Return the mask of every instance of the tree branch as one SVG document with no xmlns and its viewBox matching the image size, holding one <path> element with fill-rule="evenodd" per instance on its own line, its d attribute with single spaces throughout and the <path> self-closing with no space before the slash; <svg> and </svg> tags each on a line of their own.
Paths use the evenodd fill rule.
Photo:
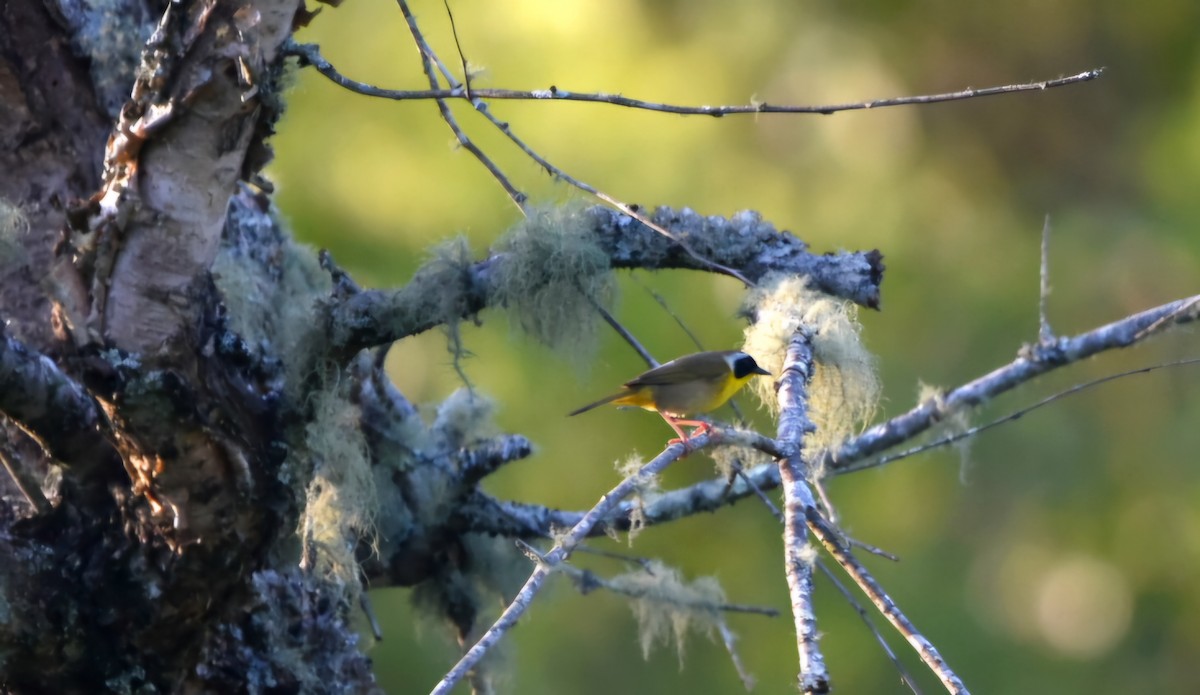
<svg viewBox="0 0 1200 695">
<path fill-rule="evenodd" d="M 884 267 L 879 251 L 817 255 L 808 251 L 808 245 L 787 231 L 778 231 L 755 212 L 740 212 L 729 218 L 702 216 L 687 208 L 678 211 L 660 206 L 651 217 L 711 261 L 734 268 L 755 282 L 772 272 L 807 275 L 821 291 L 870 307 L 878 307 Z M 349 355 L 367 347 L 385 344 L 429 330 L 451 319 L 472 317 L 491 305 L 495 299 L 493 279 L 507 260 L 502 253 L 465 267 L 452 280 L 439 270 L 420 268 L 408 284 L 397 290 L 367 290 L 330 306 L 327 321 L 334 350 Z M 597 205 L 588 209 L 595 241 L 609 256 L 614 268 L 711 270 L 673 241 L 625 215 Z M 448 293 L 459 297 L 454 316 L 447 316 L 442 302 Z M 454 279 L 460 286 L 448 289 L 445 284 Z"/>
<path fill-rule="evenodd" d="M 965 695 L 969 692 L 957 675 L 950 669 L 932 643 L 921 634 L 857 559 L 841 544 L 837 533 L 820 514 L 814 506 L 806 511 L 808 526 L 843 569 L 850 575 L 883 615 L 905 638 L 918 654 L 922 661 L 938 676 L 949 692 L 959 695 Z"/>
<path fill-rule="evenodd" d="M 816 509 L 816 502 L 808 485 L 808 467 L 802 456 L 804 436 L 816 429 L 807 416 L 807 387 L 812 375 L 813 361 L 811 334 L 804 325 L 792 336 L 787 349 L 782 372 L 776 386 L 780 409 L 778 424 L 778 442 L 787 454 L 777 461 L 784 494 L 784 545 L 785 567 L 796 631 L 797 646 L 799 654 L 799 686 L 802 693 L 827 693 L 830 688 L 829 677 L 818 643 L 817 625 L 813 601 L 815 551 L 807 541 L 806 514 Z"/>
<path fill-rule="evenodd" d="M 927 400 L 908 412 L 873 427 L 824 456 L 823 465 L 834 474 L 851 471 L 854 463 L 915 437 L 957 410 L 973 407 L 1048 372 L 1107 350 L 1128 347 L 1147 337 L 1153 326 L 1155 332 L 1166 326 L 1183 324 L 1195 320 L 1200 295 L 1165 304 L 1113 322 L 1070 338 L 1057 338 L 1048 343 L 1040 343 L 1023 347 L 1013 362 L 953 390 L 940 397 Z"/>
<path fill-rule="evenodd" d="M 507 632 L 513 628 L 542 588 L 546 579 L 558 565 L 567 559 L 575 548 L 591 534 L 592 529 L 608 517 L 620 501 L 635 491 L 644 480 L 659 473 L 690 450 L 695 451 L 714 443 L 720 436 L 710 432 L 690 439 L 688 449 L 681 442 L 671 445 L 632 475 L 627 477 L 601 498 L 599 502 L 581 518 L 570 531 L 559 539 L 551 550 L 541 557 L 534 571 L 498 619 L 443 678 L 430 695 L 445 695 L 477 666 L 487 652 L 498 643 Z"/>
<path fill-rule="evenodd" d="M 1107 350 L 1128 347 L 1168 327 L 1195 321 L 1200 302 L 1199 295 L 1164 304 L 1072 337 L 1055 339 L 1048 354 L 1045 346 L 1030 346 L 1013 362 L 947 393 L 940 401 L 928 400 L 842 444 L 835 453 L 824 453 L 824 463 L 832 475 L 841 475 L 881 464 L 867 458 L 910 440 L 943 418 L 947 408 L 982 402 L 1040 375 Z M 700 513 L 711 512 L 754 494 L 756 489 L 774 489 L 780 485 L 779 467 L 767 462 L 744 471 L 752 486 L 738 477 L 731 486 L 725 478 L 715 478 L 663 493 L 644 509 L 646 526 L 663 523 Z M 462 510 L 464 521 L 474 531 L 524 538 L 546 536 L 552 526 L 570 526 L 577 522 L 582 512 L 549 509 L 542 506 L 480 498 Z M 756 432 L 725 432 L 725 443 L 738 441 L 775 457 L 783 454 L 771 440 Z M 608 522 L 613 530 L 627 531 L 632 505 L 622 503 Z M 1144 373 L 1143 368 L 1126 374 Z"/>
<path fill-rule="evenodd" d="M 576 101 L 598 103 L 679 115 L 698 115 L 714 117 L 747 114 L 812 114 L 827 115 L 843 111 L 874 109 L 897 106 L 936 103 L 1031 91 L 1040 91 L 1090 81 L 1101 77 L 1104 68 L 1096 68 L 1072 75 L 1048 80 L 975 89 L 971 88 L 946 93 L 877 99 L 839 104 L 821 105 L 783 105 L 760 102 L 742 105 L 694 106 L 661 103 L 627 97 L 619 94 L 574 92 L 552 86 L 547 89 L 528 90 L 467 88 L 462 85 L 449 89 L 404 90 L 384 89 L 346 77 L 322 56 L 316 44 L 290 44 L 287 52 L 302 59 L 302 64 L 310 65 L 337 85 L 362 95 L 393 100 L 449 99 L 453 98 L 549 101 Z"/>
</svg>

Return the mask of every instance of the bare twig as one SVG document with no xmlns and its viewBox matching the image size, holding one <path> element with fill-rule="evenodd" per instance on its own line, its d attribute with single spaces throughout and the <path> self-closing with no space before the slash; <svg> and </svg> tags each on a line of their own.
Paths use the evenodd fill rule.
<svg viewBox="0 0 1200 695">
<path fill-rule="evenodd" d="M 736 636 L 729 628 L 724 619 L 718 616 L 715 623 L 720 634 L 724 645 L 738 675 L 747 691 L 753 690 L 756 682 L 754 678 L 745 667 L 736 649 Z"/>
<path fill-rule="evenodd" d="M 883 550 L 876 546 L 864 542 L 849 536 L 843 533 L 842 537 L 850 547 L 857 547 L 871 554 L 884 558 L 893 562 L 899 562 L 900 558 L 896 555 Z"/>
<path fill-rule="evenodd" d="M 932 643 L 919 632 L 861 563 L 842 545 L 836 532 L 813 506 L 807 510 L 807 524 L 826 549 L 867 595 L 880 612 L 907 640 L 924 663 L 928 666 L 951 693 L 965 695 L 968 691 L 962 681 L 948 666 Z"/>
<path fill-rule="evenodd" d="M 914 437 L 956 410 L 975 406 L 1047 372 L 1107 350 L 1130 346 L 1147 336 L 1146 329 L 1152 327 L 1158 330 L 1165 326 L 1189 322 L 1197 318 L 1191 309 L 1200 304 L 1200 295 L 1168 303 L 1121 319 L 1071 338 L 1059 338 L 1047 345 L 1027 346 L 1013 362 L 945 394 L 941 397 L 924 401 L 908 412 L 875 426 L 826 455 L 823 463 L 832 474 L 846 472 L 857 462 Z"/>
<path fill-rule="evenodd" d="M 639 282 L 638 283 L 660 306 L 676 323 L 680 328 L 688 337 L 698 350 L 704 350 L 702 343 L 681 318 L 669 305 L 666 300 L 662 295 L 643 283 Z M 636 275 L 635 273 L 635 282 L 637 282 Z"/>
<path fill-rule="evenodd" d="M 497 165 L 477 146 L 470 139 L 458 124 L 449 107 L 445 98 L 436 98 L 435 100 L 442 117 L 455 135 L 461 146 L 472 154 L 489 172 L 504 189 L 507 195 L 524 214 L 527 195 L 515 187 Z M 437 90 L 439 85 L 438 78 L 433 65 L 433 61 L 440 63 L 432 49 L 425 40 L 405 0 L 396 0 L 406 20 L 420 53 L 424 70 L 433 90 Z M 455 34 L 456 46 L 458 36 Z M 464 91 L 469 94 L 469 88 Z"/>
<path fill-rule="evenodd" d="M 802 693 L 824 693 L 829 691 L 829 680 L 823 656 L 817 644 L 818 635 L 812 595 L 815 551 L 807 540 L 806 515 L 817 506 L 807 482 L 808 468 L 802 457 L 804 436 L 815 429 L 807 415 L 807 386 L 812 374 L 813 357 L 810 331 L 802 326 L 790 339 L 777 387 L 780 412 L 778 427 L 778 441 L 787 454 L 778 461 L 784 496 L 785 529 L 784 533 L 785 569 L 794 618 L 799 656 L 799 686 Z"/>
<path fill-rule="evenodd" d="M 716 262 L 695 252 L 690 245 L 676 234 L 657 224 L 642 214 L 636 205 L 630 205 L 587 183 L 566 173 L 533 150 L 524 140 L 518 137 L 507 122 L 502 121 L 492 114 L 486 102 L 471 93 L 469 86 L 460 85 L 451 72 L 419 35 L 415 34 L 425 55 L 436 63 L 450 86 L 463 89 L 463 95 L 481 115 L 499 130 L 520 149 L 550 174 L 585 192 L 592 195 L 616 209 L 640 221 L 656 232 L 675 242 L 690 256 L 710 270 L 731 276 L 752 287 L 753 283 L 737 270 Z M 403 0 L 399 0 L 411 27 L 415 30 L 415 21 L 408 12 Z M 432 86 L 437 87 L 435 79 Z"/>
<path fill-rule="evenodd" d="M 919 695 L 920 690 L 904 666 L 871 619 L 864 606 L 862 606 L 850 591 L 824 563 L 818 560 L 816 564 L 818 568 L 822 573 L 834 586 L 856 612 L 875 638 L 887 656 L 899 673 L 902 681 L 908 686 L 913 693 Z"/>
<path fill-rule="evenodd" d="M 778 507 L 753 480 L 746 472 L 743 466 L 739 465 L 734 469 L 738 478 L 742 480 L 753 492 L 780 524 L 784 523 L 784 517 L 782 512 Z"/>
<path fill-rule="evenodd" d="M 300 57 L 326 77 L 343 88 L 367 96 L 395 100 L 447 99 L 458 98 L 534 101 L 575 101 L 597 103 L 681 115 L 721 116 L 751 114 L 810 114 L 829 115 L 837 112 L 945 102 L 1032 91 L 1039 91 L 1091 81 L 1100 77 L 1105 69 L 1098 68 L 1055 79 L 936 94 L 886 98 L 839 104 L 819 105 L 784 105 L 761 102 L 741 105 L 693 106 L 662 103 L 632 98 L 617 94 L 576 92 L 557 88 L 526 90 L 504 89 L 472 89 L 469 94 L 464 86 L 445 89 L 409 90 L 385 89 L 351 79 L 343 75 L 321 56 L 316 44 L 291 44 L 287 53 Z"/>
<path fill-rule="evenodd" d="M 514 626 L 540 591 L 550 573 L 571 554 L 574 548 L 584 540 L 595 526 L 608 518 L 622 499 L 631 494 L 648 478 L 658 474 L 687 451 L 706 447 L 719 439 L 719 433 L 709 432 L 690 439 L 688 450 L 681 443 L 673 444 L 611 490 L 570 529 L 541 560 L 524 585 L 498 619 L 431 691 L 431 695 L 445 695 L 477 665 L 483 657 Z"/>
<path fill-rule="evenodd" d="M 668 605 L 678 610 L 703 615 L 706 622 L 716 626 L 735 669 L 748 691 L 754 687 L 754 679 L 745 667 L 735 647 L 736 636 L 728 626 L 722 613 L 731 612 L 748 613 L 776 617 L 780 614 L 773 608 L 714 602 L 706 599 L 688 597 L 685 592 L 657 591 L 654 586 L 636 582 L 620 581 L 621 577 L 611 580 L 600 577 L 593 573 L 561 562 L 556 569 L 571 578 L 581 593 L 586 594 L 598 587 L 632 599 Z M 529 545 L 516 541 L 523 552 L 537 562 L 544 562 L 544 557 Z M 641 568 L 648 576 L 656 576 L 651 563 Z"/>
<path fill-rule="evenodd" d="M 609 311 L 589 296 L 589 299 L 605 321 L 634 349 L 651 368 L 658 367 L 660 364 L 626 327 L 617 320 Z"/>
<path fill-rule="evenodd" d="M 889 455 L 861 462 L 845 467 L 839 473 L 847 473 L 878 467 L 934 449 L 953 444 L 1005 423 L 1017 420 L 1031 412 L 1066 397 L 1114 380 L 1134 375 L 1152 372 L 1164 368 L 1186 366 L 1200 363 L 1200 358 L 1191 358 L 1167 363 L 1158 364 L 1108 375 L 1077 385 L 1050 395 L 1028 406 L 1019 409 L 986 423 Z"/>
<path fill-rule="evenodd" d="M 783 517 L 763 491 L 779 487 L 779 469 L 773 462 L 737 471 L 738 480 L 730 486 L 724 478 L 712 479 L 663 493 L 645 508 L 645 525 L 654 525 L 703 512 L 710 512 L 751 495 L 759 497 L 782 523 Z M 542 506 L 490 500 L 487 509 L 465 508 L 469 526 L 474 530 L 516 537 L 545 537 L 552 526 L 571 526 L 581 518 L 582 512 L 554 510 Z M 846 474 L 894 462 L 939 447 L 949 445 L 1006 422 L 1018 419 L 1030 412 L 1065 397 L 1116 379 L 1166 368 L 1200 364 L 1200 357 L 1150 366 L 1106 376 L 1057 393 L 988 423 L 889 456 L 849 465 L 839 470 L 839 474 Z M 852 538 L 846 538 L 848 543 L 893 561 L 900 561 L 895 555 Z M 620 516 L 611 523 L 616 530 L 627 530 L 630 505 L 623 503 L 618 508 Z M 729 433 L 727 437 L 747 437 L 749 433 L 739 431 Z M 594 529 L 595 535 L 600 535 L 604 529 Z"/>
<path fill-rule="evenodd" d="M 522 151 L 551 175 L 579 189 L 592 195 L 628 216 L 638 220 L 649 228 L 671 240 L 699 263 L 712 271 L 731 276 L 752 287 L 754 283 L 737 270 L 700 255 L 684 240 L 641 213 L 637 206 L 628 204 L 605 192 L 569 174 L 543 157 L 517 136 L 508 123 L 495 117 L 480 96 L 487 90 L 476 90 L 469 99 L 477 112 L 481 114 Z M 319 58 L 319 52 L 314 45 L 292 47 L 327 77 L 327 72 L 314 62 L 313 57 Z M 453 96 L 466 96 L 466 91 L 446 70 L 443 74 L 456 92 Z M 422 56 L 433 56 L 433 51 L 423 44 Z M 402 0 L 398 0 L 407 18 L 412 17 Z M 332 66 L 321 57 L 322 64 L 334 73 Z M 410 28 L 416 31 L 415 22 L 409 19 Z M 385 96 L 378 91 L 370 96 Z M 348 81 L 343 86 L 350 84 L 362 84 Z M 461 135 L 460 142 L 466 137 Z"/>
<path fill-rule="evenodd" d="M 449 21 L 455 46 L 458 54 L 463 75 L 463 82 L 464 96 L 469 100 L 473 99 L 471 84 L 471 75 L 468 63 L 457 32 L 457 26 L 450 5 L 449 0 L 443 0 L 443 2 Z"/>
<path fill-rule="evenodd" d="M 814 476 L 810 481 L 817 494 L 822 506 L 827 516 L 835 526 L 837 523 L 838 515 L 822 479 Z"/>
<path fill-rule="evenodd" d="M 602 549 L 587 545 L 580 544 L 575 548 L 575 552 L 616 560 L 620 562 L 637 566 L 649 574 L 653 574 L 653 561 L 648 558 Z"/>
<path fill-rule="evenodd" d="M 360 608 L 367 620 L 373 636 L 376 641 L 383 641 L 383 635 L 382 629 L 375 614 L 367 591 L 364 590 L 359 593 Z"/>
<path fill-rule="evenodd" d="M 1039 343 L 1046 344 L 1051 342 L 1054 336 L 1048 321 L 1047 307 L 1050 290 L 1049 279 L 1049 260 L 1050 216 L 1046 215 L 1042 231 L 1041 246 L 1041 251 L 1039 305 Z"/>
</svg>

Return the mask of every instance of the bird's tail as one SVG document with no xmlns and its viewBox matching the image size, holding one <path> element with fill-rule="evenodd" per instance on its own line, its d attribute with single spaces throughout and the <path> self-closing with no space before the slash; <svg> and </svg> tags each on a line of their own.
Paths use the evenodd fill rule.
<svg viewBox="0 0 1200 695">
<path fill-rule="evenodd" d="M 568 413 L 568 417 L 577 415 L 585 412 L 618 399 L 628 394 L 626 392 L 619 392 L 605 397 Z"/>
</svg>

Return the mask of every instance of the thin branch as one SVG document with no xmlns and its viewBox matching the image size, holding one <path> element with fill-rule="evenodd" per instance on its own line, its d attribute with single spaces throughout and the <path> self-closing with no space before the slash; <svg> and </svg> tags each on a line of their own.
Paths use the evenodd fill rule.
<svg viewBox="0 0 1200 695">
<path fill-rule="evenodd" d="M 743 481 L 752 491 L 779 523 L 784 523 L 784 517 L 782 512 L 777 506 L 754 481 L 754 479 L 747 474 L 744 468 L 739 464 L 735 469 L 736 476 Z"/>
<path fill-rule="evenodd" d="M 504 189 L 507 195 L 524 215 L 527 195 L 515 187 L 500 169 L 465 133 L 458 124 L 449 107 L 445 98 L 436 98 L 435 100 L 441 115 L 456 137 L 461 146 L 473 155 L 489 172 L 492 176 Z M 436 55 L 425 40 L 405 0 L 396 0 L 399 6 L 421 54 L 423 68 L 433 90 L 437 90 L 439 83 L 432 61 L 437 60 Z M 457 44 L 457 35 L 454 36 Z"/>
<path fill-rule="evenodd" d="M 673 241 L 690 256 L 710 270 L 731 276 L 750 286 L 755 285 L 736 270 L 704 257 L 694 251 L 688 243 L 675 234 L 642 215 L 637 206 L 628 204 L 581 180 L 570 175 L 540 155 L 514 133 L 510 125 L 492 114 L 486 102 L 472 95 L 469 86 L 465 87 L 459 83 L 445 65 L 425 42 L 417 29 L 415 21 L 403 0 L 397 0 L 421 49 L 427 73 L 430 77 L 432 87 L 437 86 L 429 61 L 435 61 L 451 88 L 462 88 L 465 97 L 479 113 L 528 156 L 553 176 L 607 203 L 616 209 L 640 221 L 658 233 Z M 438 100 L 439 105 L 443 105 L 443 117 L 447 113 L 443 100 Z"/>
<path fill-rule="evenodd" d="M 648 558 L 603 549 L 581 544 L 576 547 L 575 552 L 615 560 L 623 563 L 637 566 L 649 574 L 653 575 L 653 561 Z"/>
<path fill-rule="evenodd" d="M 747 690 L 752 690 L 755 680 L 745 667 L 735 646 L 736 636 L 728 626 L 722 613 L 735 612 L 763 615 L 769 617 L 778 617 L 779 611 L 772 608 L 739 604 L 717 603 L 702 599 L 689 599 L 676 594 L 687 592 L 665 591 L 656 591 L 654 586 L 602 578 L 590 571 L 560 563 L 556 570 L 569 576 L 583 595 L 599 588 L 633 599 L 672 606 L 679 610 L 702 615 L 717 628 L 735 669 Z M 544 562 L 544 557 L 535 549 L 520 541 L 516 542 L 526 555 L 537 562 Z M 648 562 L 642 569 L 650 576 L 655 576 Z"/>
<path fill-rule="evenodd" d="M 789 454 L 779 459 L 779 469 L 784 495 L 785 530 L 784 535 L 785 569 L 795 625 L 799 662 L 799 686 L 802 693 L 827 693 L 831 687 L 823 656 L 817 644 L 818 635 L 813 599 L 813 565 L 816 559 L 814 550 L 807 540 L 806 515 L 816 507 L 816 502 L 807 483 L 808 467 L 802 456 L 804 436 L 815 429 L 807 414 L 807 387 L 812 375 L 813 357 L 810 331 L 803 326 L 792 336 L 787 349 L 782 371 L 776 386 L 780 409 L 778 425 L 778 442 Z"/>
<path fill-rule="evenodd" d="M 822 573 L 834 586 L 856 612 L 875 638 L 900 675 L 902 680 L 914 694 L 919 695 L 920 689 L 874 623 L 865 609 L 848 589 L 826 565 L 818 560 L 816 564 L 818 568 Z"/>
<path fill-rule="evenodd" d="M 659 473 L 689 450 L 693 451 L 706 447 L 719 439 L 719 433 L 709 432 L 689 440 L 688 449 L 681 443 L 673 444 L 611 490 L 570 529 L 542 559 L 520 590 L 498 619 L 431 691 L 431 695 L 445 695 L 475 668 L 487 652 L 498 643 L 526 611 L 543 586 L 546 579 L 555 567 L 567 559 L 575 547 L 588 537 L 592 529 L 609 517 L 621 500 L 634 492 L 645 480 Z"/>
<path fill-rule="evenodd" d="M 359 594 L 360 608 L 368 622 L 372 635 L 377 642 L 383 640 L 383 634 L 382 629 L 375 614 L 367 590 L 362 590 Z"/>
<path fill-rule="evenodd" d="M 850 547 L 857 547 L 869 553 L 894 562 L 899 562 L 900 558 L 896 555 L 883 550 L 876 546 L 864 542 L 849 536 L 843 533 L 842 537 Z"/>
<path fill-rule="evenodd" d="M 738 270 L 698 254 L 681 236 L 656 223 L 642 214 L 637 206 L 626 203 L 607 193 L 568 174 L 537 153 L 513 132 L 509 125 L 492 115 L 484 99 L 559 99 L 600 102 L 673 113 L 718 116 L 740 113 L 832 113 L 838 111 L 878 108 L 908 104 L 924 104 L 1035 90 L 1043 90 L 1098 78 L 1102 71 L 1097 69 L 1053 80 L 979 89 L 968 89 L 952 93 L 876 100 L 834 106 L 776 106 L 763 103 L 744 106 L 704 107 L 682 107 L 643 101 L 609 94 L 579 94 L 556 89 L 532 92 L 484 89 L 474 90 L 457 82 L 443 65 L 443 72 L 451 87 L 448 91 L 437 89 L 428 61 L 437 57 L 424 41 L 406 4 L 397 0 L 421 49 L 427 72 L 435 88 L 430 90 L 386 90 L 346 78 L 321 56 L 317 45 L 289 43 L 287 50 L 340 86 L 367 96 L 400 100 L 431 98 L 437 100 L 447 122 L 452 122 L 443 103 L 446 98 L 464 98 L 528 156 L 555 177 L 594 196 L 678 244 L 686 253 L 710 270 L 734 277 L 750 287 L 755 283 Z M 482 153 L 472 150 L 513 196 L 514 189 Z M 457 126 L 452 124 L 464 147 L 474 147 Z M 523 210 L 523 193 L 513 198 Z"/>
<path fill-rule="evenodd" d="M 628 204 L 580 179 L 575 178 L 540 155 L 515 134 L 508 123 L 500 120 L 492 114 L 487 104 L 479 97 L 485 90 L 476 90 L 470 100 L 477 112 L 481 114 L 499 130 L 524 153 L 554 177 L 596 197 L 626 215 L 639 221 L 676 244 L 706 269 L 736 278 L 748 286 L 754 286 L 753 282 L 737 270 L 700 255 L 680 236 L 668 230 L 641 213 L 637 206 Z M 319 69 L 323 75 L 327 73 L 312 60 L 319 57 L 329 71 L 336 72 L 319 54 L 317 47 L 312 45 L 300 46 L 295 44 L 292 49 Z M 466 91 L 447 72 L 447 79 L 458 92 L 455 96 L 466 96 Z M 347 84 L 362 84 L 347 80 Z M 384 96 L 378 92 L 371 96 Z M 411 21 L 409 26 L 416 26 Z M 427 55 L 432 55 L 431 49 Z"/>
<path fill-rule="evenodd" d="M 622 324 L 605 308 L 589 296 L 589 299 L 605 321 L 634 349 L 651 368 L 658 367 L 660 364 L 626 327 Z"/>
<path fill-rule="evenodd" d="M 449 0 L 443 0 L 443 2 L 449 21 L 457 53 L 458 54 L 463 75 L 463 87 L 465 99 L 472 100 L 471 75 L 468 63 L 457 32 L 457 26 L 450 5 Z"/>
<path fill-rule="evenodd" d="M 1053 340 L 1054 336 L 1048 321 L 1047 308 L 1050 290 L 1049 281 L 1049 241 L 1051 228 L 1050 223 L 1050 216 L 1046 215 L 1042 231 L 1041 248 L 1039 307 L 1039 343 L 1048 344 Z"/>
<path fill-rule="evenodd" d="M 837 524 L 838 515 L 822 479 L 813 477 L 811 483 L 816 492 L 821 505 L 833 525 Z"/>
<path fill-rule="evenodd" d="M 1069 338 L 1059 338 L 1054 343 L 1070 359 L 1056 360 L 1040 352 L 1019 358 L 1015 362 L 951 391 L 942 401 L 962 404 L 971 396 L 986 399 L 1013 388 L 1037 376 L 1106 350 L 1126 347 L 1152 334 L 1144 329 L 1154 327 L 1153 333 L 1170 326 L 1194 321 L 1194 309 L 1200 305 L 1200 295 L 1171 302 Z M 645 524 L 653 525 L 704 512 L 710 512 L 780 485 L 779 468 L 772 462 L 744 470 L 745 477 L 728 486 L 725 477 L 714 478 L 660 494 L 645 510 Z M 835 473 L 841 475 L 899 460 L 928 449 L 957 441 L 964 435 L 956 435 L 900 453 L 881 461 L 863 462 L 866 458 L 910 439 L 941 419 L 937 404 L 929 400 L 906 413 L 897 416 L 842 444 L 837 454 L 825 454 L 827 464 L 836 455 Z M 474 530 L 524 537 L 539 537 L 547 534 L 551 524 L 572 525 L 582 516 L 580 512 L 548 509 L 539 505 L 492 501 L 492 511 L 469 510 Z M 1183 360 L 1119 373 L 1074 387 L 977 429 L 982 431 L 1066 396 L 1112 380 L 1163 368 L 1192 364 L 1195 360 Z M 783 454 L 773 440 L 754 432 L 734 430 L 724 432 L 725 442 L 753 447 L 776 458 Z M 615 530 L 628 530 L 629 505 L 620 505 L 618 515 L 609 522 Z"/>
<path fill-rule="evenodd" d="M 660 306 L 675 322 L 696 347 L 699 350 L 704 350 L 702 343 L 681 318 L 669 305 L 663 296 L 648 286 L 636 280 L 635 274 L 635 280 Z"/>
<path fill-rule="evenodd" d="M 736 635 L 730 630 L 723 617 L 719 617 L 714 621 L 721 636 L 724 645 L 738 675 L 747 691 L 752 691 L 756 683 L 755 679 L 745 667 L 736 649 Z"/>
<path fill-rule="evenodd" d="M 887 98 L 839 104 L 819 105 L 782 105 L 763 102 L 739 105 L 693 106 L 661 103 L 627 97 L 619 94 L 577 92 L 556 88 L 526 90 L 504 89 L 473 89 L 469 92 L 462 86 L 446 89 L 408 90 L 385 89 L 351 79 L 343 75 L 320 55 L 318 46 L 314 44 L 291 44 L 287 53 L 297 56 L 339 86 L 362 95 L 393 100 L 411 100 L 465 98 L 499 100 L 592 102 L 678 115 L 697 115 L 717 117 L 729 115 L 760 114 L 810 114 L 829 115 L 837 112 L 945 102 L 1032 91 L 1041 91 L 1090 81 L 1100 77 L 1105 69 L 1097 68 L 1072 75 L 1048 80 L 975 89 L 971 88 L 947 93 Z"/>
<path fill-rule="evenodd" d="M 878 467 L 934 449 L 950 445 L 1005 423 L 1017 420 L 1029 413 L 1056 401 L 1110 381 L 1134 375 L 1152 372 L 1164 368 L 1186 366 L 1200 363 L 1200 358 L 1191 358 L 1172 362 L 1158 364 L 1108 375 L 1077 385 L 1050 395 L 1028 406 L 1019 409 L 986 423 L 893 454 L 853 464 L 842 469 L 840 473 L 849 473 Z"/>
<path fill-rule="evenodd" d="M 1200 303 L 1200 295 L 1172 302 L 1132 315 L 1070 338 L 1060 338 L 1047 345 L 1029 346 L 1011 363 L 949 392 L 942 397 L 927 399 L 908 412 L 873 427 L 824 456 L 823 466 L 833 474 L 845 473 L 855 463 L 914 437 L 957 410 L 973 407 L 1047 372 L 1107 350 L 1128 347 L 1147 336 L 1146 329 L 1152 327 L 1158 330 L 1166 326 L 1187 323 L 1197 318 L 1192 310 Z"/>
<path fill-rule="evenodd" d="M 808 508 L 807 513 L 808 526 L 822 543 L 826 549 L 867 595 L 880 612 L 907 640 L 921 659 L 941 681 L 949 692 L 959 695 L 965 695 L 968 691 L 962 681 L 948 666 L 932 643 L 919 632 L 861 563 L 841 544 L 837 533 L 819 513 L 815 508 Z"/>
</svg>

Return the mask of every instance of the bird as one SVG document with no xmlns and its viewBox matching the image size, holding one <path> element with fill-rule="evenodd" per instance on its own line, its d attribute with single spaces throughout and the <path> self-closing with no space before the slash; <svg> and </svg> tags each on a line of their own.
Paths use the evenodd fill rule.
<svg viewBox="0 0 1200 695">
<path fill-rule="evenodd" d="M 768 371 L 759 366 L 752 356 L 742 351 L 730 350 L 726 351 L 707 351 L 686 355 L 651 369 L 625 383 L 620 391 L 570 412 L 567 416 L 575 416 L 605 404 L 611 403 L 618 406 L 634 406 L 658 412 L 681 438 L 669 440 L 669 444 L 683 443 L 686 448 L 690 437 L 684 433 L 680 426 L 696 427 L 691 436 L 697 436 L 710 429 L 709 424 L 703 421 L 683 419 L 687 416 L 714 410 L 723 404 L 756 375 L 771 375 Z"/>
</svg>

